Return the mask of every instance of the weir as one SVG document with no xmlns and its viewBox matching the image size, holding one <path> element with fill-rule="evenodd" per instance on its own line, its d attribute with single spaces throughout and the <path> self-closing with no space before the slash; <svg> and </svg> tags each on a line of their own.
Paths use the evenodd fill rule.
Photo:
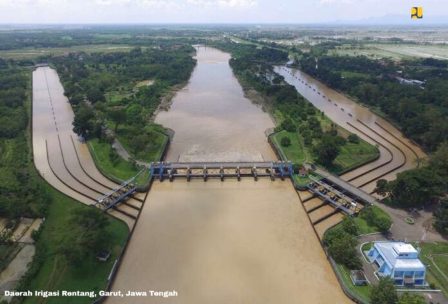
<svg viewBox="0 0 448 304">
<path fill-rule="evenodd" d="M 239 180 L 243 177 L 252 177 L 256 180 L 260 177 L 269 177 L 273 180 L 277 177 L 283 179 L 292 176 L 293 172 L 292 162 L 276 161 L 270 162 L 155 162 L 151 163 L 149 168 L 151 178 L 155 178 L 161 181 L 168 179 L 172 181 L 176 178 L 186 178 L 188 182 L 193 178 L 202 178 L 205 182 L 209 178 L 220 178 L 222 182 L 226 178 L 236 178 Z"/>
<path fill-rule="evenodd" d="M 143 169 L 135 176 L 128 180 L 124 182 L 120 185 L 107 193 L 96 199 L 95 207 L 96 206 L 105 211 L 115 207 L 121 202 L 126 201 L 130 197 L 136 192 L 137 188 L 134 182 L 137 177 L 144 172 L 145 169 Z"/>
</svg>

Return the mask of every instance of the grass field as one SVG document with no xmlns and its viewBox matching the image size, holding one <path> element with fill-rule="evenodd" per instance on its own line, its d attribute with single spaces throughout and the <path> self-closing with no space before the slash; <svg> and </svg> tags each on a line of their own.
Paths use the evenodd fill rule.
<svg viewBox="0 0 448 304">
<path fill-rule="evenodd" d="M 54 48 L 28 48 L 9 50 L 0 50 L 0 58 L 11 59 L 31 59 L 36 58 L 41 56 L 52 55 L 62 55 L 66 53 L 73 52 L 84 52 L 88 53 L 99 52 L 108 53 L 106 52 L 128 51 L 132 49 L 132 46 L 126 45 L 102 44 L 96 45 L 82 45 L 70 47 Z"/>
<path fill-rule="evenodd" d="M 298 163 L 301 164 L 305 162 L 311 162 L 313 159 L 308 149 L 304 145 L 302 137 L 297 133 L 288 132 L 284 130 L 272 135 L 272 139 L 274 143 L 281 151 L 286 158 L 294 163 Z M 287 147 L 282 146 L 280 143 L 282 137 L 287 137 L 291 140 L 291 145 Z"/>
<path fill-rule="evenodd" d="M 50 206 L 41 235 L 38 242 L 38 247 L 40 248 L 43 260 L 42 266 L 26 288 L 30 290 L 92 290 L 96 291 L 104 289 L 107 283 L 107 278 L 112 268 L 114 262 L 121 250 L 128 235 L 128 227 L 122 222 L 111 218 L 109 229 L 111 236 L 110 241 L 112 245 L 112 257 L 106 262 L 99 262 L 94 258 L 84 261 L 80 266 L 72 266 L 66 262 L 65 258 L 58 252 L 59 241 L 61 237 L 67 233 L 66 228 L 66 224 L 73 211 L 78 208 L 91 208 L 78 203 L 55 190 L 43 181 L 43 186 L 50 192 L 53 198 L 53 202 Z M 77 298 L 63 298 L 63 303 L 92 303 L 92 299 L 75 297 Z M 50 298 L 44 299 L 40 298 L 38 303 L 62 303 L 62 298 Z M 36 303 L 37 298 L 26 298 L 25 303 Z"/>
<path fill-rule="evenodd" d="M 88 142 L 89 148 L 91 152 L 96 165 L 102 173 L 115 179 L 123 180 L 127 180 L 135 176 L 141 169 L 135 166 L 131 163 L 125 160 L 118 156 L 115 161 L 111 160 L 110 156 L 112 148 L 110 144 L 103 142 L 101 142 L 97 139 L 93 139 Z M 143 185 L 147 182 L 149 175 L 148 169 L 138 177 L 136 181 L 138 185 Z"/>
<path fill-rule="evenodd" d="M 430 283 L 434 283 L 436 288 L 440 288 L 447 297 L 448 295 L 448 242 L 435 242 L 433 243 L 420 243 L 416 245 L 421 248 L 420 257 L 423 263 L 428 266 L 427 269 L 427 281 Z"/>
<path fill-rule="evenodd" d="M 337 157 L 334 162 L 335 165 L 340 168 L 339 172 L 348 170 L 369 162 L 375 159 L 379 156 L 379 152 L 377 148 L 363 140 L 360 140 L 358 144 L 348 142 L 344 145 L 341 148 L 340 154 Z"/>
<path fill-rule="evenodd" d="M 359 235 L 367 234 L 372 233 L 379 232 L 379 229 L 375 226 L 370 224 L 364 219 L 362 210 L 358 216 L 354 218 L 354 220 L 358 227 Z M 381 218 L 385 217 L 391 219 L 390 215 L 388 214 L 380 208 L 376 206 L 371 206 L 372 210 L 376 217 Z"/>
<path fill-rule="evenodd" d="M 124 127 L 119 128 L 117 132 L 117 136 L 120 142 L 124 147 L 135 159 L 149 163 L 153 161 L 159 161 L 162 156 L 163 151 L 168 140 L 168 136 L 162 133 L 163 129 L 160 125 L 153 124 L 148 123 L 146 126 L 139 131 L 139 135 L 146 134 L 150 140 L 142 149 L 134 149 L 132 141 L 135 135 L 134 131 L 131 129 L 127 129 Z"/>
<path fill-rule="evenodd" d="M 326 169 L 338 174 L 374 160 L 379 156 L 379 152 L 376 147 L 360 139 L 359 143 L 352 143 L 348 142 L 342 146 L 339 154 L 334 162 L 334 167 Z M 303 139 L 298 132 L 288 132 L 284 130 L 271 135 L 274 143 L 280 150 L 284 157 L 294 163 L 302 164 L 305 162 L 313 162 L 314 158 L 312 150 L 312 147 L 308 147 L 303 143 Z M 286 147 L 282 146 L 280 142 L 283 137 L 287 137 L 291 140 L 291 145 Z"/>
<path fill-rule="evenodd" d="M 342 280 L 346 288 L 350 290 L 353 295 L 362 300 L 366 303 L 370 303 L 370 294 L 372 287 L 369 285 L 361 286 L 357 286 L 353 285 L 353 284 L 350 277 L 350 272 L 347 268 L 342 265 L 337 264 L 337 271 L 340 275 L 340 277 Z"/>
<path fill-rule="evenodd" d="M 346 55 L 351 56 L 357 56 L 362 55 L 373 58 L 390 58 L 394 60 L 399 60 L 414 57 L 426 58 L 430 57 L 447 60 L 448 58 L 448 45 L 427 45 L 405 44 L 367 44 L 360 47 L 343 46 L 335 50 L 331 50 L 330 54 Z"/>
</svg>

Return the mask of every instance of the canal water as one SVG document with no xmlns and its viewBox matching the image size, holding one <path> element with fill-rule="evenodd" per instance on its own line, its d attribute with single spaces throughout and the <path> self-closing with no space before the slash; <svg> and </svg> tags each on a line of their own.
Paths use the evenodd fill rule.
<svg viewBox="0 0 448 304">
<path fill-rule="evenodd" d="M 125 291 L 130 290 L 177 290 L 178 297 L 165 299 L 149 297 L 143 298 L 127 298 L 126 303 L 314 303 L 350 303 L 341 289 L 306 214 L 290 181 L 263 179 L 258 181 L 248 178 L 240 181 L 229 179 L 222 182 L 218 180 L 194 180 L 190 182 L 180 179 L 173 182 L 155 182 L 148 196 L 112 289 Z M 170 110 L 159 114 L 156 120 L 175 131 L 175 135 L 167 157 L 168 160 L 222 160 L 270 160 L 275 158 L 264 134 L 265 130 L 274 126 L 269 116 L 245 97 L 228 64 L 229 55 L 215 49 L 201 47 L 197 48 L 197 65 L 187 86 L 175 96 Z M 123 303 L 123 298 L 109 298 L 108 303 Z"/>
<path fill-rule="evenodd" d="M 426 157 L 426 155 L 421 148 L 408 139 L 395 127 L 390 123 L 365 107 L 332 89 L 315 79 L 297 69 L 279 66 L 275 68 L 276 72 L 284 77 L 286 81 L 295 87 L 299 93 L 309 101 L 317 108 L 322 111 L 334 122 L 353 133 L 357 134 L 362 138 L 372 144 L 377 145 L 380 151 L 381 155 L 379 159 L 371 163 L 343 175 L 342 178 L 349 181 L 354 185 L 359 187 L 367 192 L 372 192 L 376 185 L 376 179 L 383 178 L 391 180 L 395 178 L 397 173 L 416 167 L 418 164 L 418 159 Z"/>
</svg>

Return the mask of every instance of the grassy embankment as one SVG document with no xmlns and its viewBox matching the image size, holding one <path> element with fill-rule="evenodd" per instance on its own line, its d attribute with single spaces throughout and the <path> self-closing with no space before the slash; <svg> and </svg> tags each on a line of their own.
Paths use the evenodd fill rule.
<svg viewBox="0 0 448 304">
<path fill-rule="evenodd" d="M 29 271 L 19 283 L 20 290 L 57 290 L 61 289 L 74 290 L 97 290 L 106 288 L 108 274 L 111 270 L 114 260 L 121 250 L 128 235 L 128 228 L 126 224 L 113 218 L 109 218 L 110 244 L 112 256 L 108 262 L 102 263 L 93 258 L 84 260 L 77 266 L 70 265 L 62 254 L 59 249 L 61 238 L 71 232 L 67 224 L 75 210 L 85 208 L 92 208 L 75 201 L 54 189 L 39 176 L 33 164 L 30 123 L 26 129 L 14 138 L 1 141 L 2 178 L 0 182 L 4 187 L 8 183 L 11 189 L 15 188 L 13 183 L 20 183 L 8 169 L 17 170 L 17 166 L 21 167 L 21 171 L 26 174 L 28 180 L 27 185 L 36 185 L 45 195 L 45 205 L 31 205 L 31 212 L 45 217 L 45 221 L 42 226 L 36 244 L 36 254 Z M 25 106 L 29 119 L 31 115 L 31 71 L 27 69 L 28 84 L 28 95 Z M 91 303 L 92 299 L 86 298 L 77 298 L 73 300 L 65 298 L 63 302 Z M 41 299 L 39 303 L 60 303 L 60 299 L 49 298 Z M 36 298 L 27 298 L 24 303 L 36 303 Z M 2 248 L 2 253 L 6 254 L 14 248 Z"/>
<path fill-rule="evenodd" d="M 351 280 L 350 275 L 350 270 L 344 266 L 339 264 L 337 264 L 336 269 L 337 272 L 342 281 L 347 289 L 350 290 L 352 294 L 356 296 L 357 298 L 362 300 L 365 303 L 370 303 L 370 293 L 372 288 L 371 285 L 357 286 L 354 285 Z"/>
<path fill-rule="evenodd" d="M 446 296 L 448 296 L 448 243 L 444 242 L 436 242 L 432 243 L 419 243 L 415 245 L 421 248 L 420 258 L 425 265 L 427 265 L 427 275 L 426 279 L 433 287 L 441 289 Z"/>
<path fill-rule="evenodd" d="M 91 153 L 94 161 L 98 169 L 106 176 L 114 180 L 127 180 L 135 176 L 141 169 L 137 166 L 130 162 L 125 160 L 118 156 L 111 157 L 110 155 L 114 155 L 116 153 L 113 149 L 111 145 L 105 142 L 101 142 L 97 139 L 93 139 L 88 142 Z M 142 185 L 146 183 L 149 176 L 147 171 L 140 174 L 136 180 L 136 184 Z"/>
</svg>

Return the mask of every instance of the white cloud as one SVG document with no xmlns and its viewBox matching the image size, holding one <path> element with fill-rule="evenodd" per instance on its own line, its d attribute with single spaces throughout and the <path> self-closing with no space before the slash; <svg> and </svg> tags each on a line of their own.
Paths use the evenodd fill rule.
<svg viewBox="0 0 448 304">
<path fill-rule="evenodd" d="M 320 4 L 349 4 L 355 2 L 352 0 L 320 0 Z"/>
<path fill-rule="evenodd" d="M 246 8 L 255 6 L 258 4 L 257 0 L 187 0 L 187 3 L 199 6 L 212 7 L 210 6 L 232 8 Z"/>
</svg>

